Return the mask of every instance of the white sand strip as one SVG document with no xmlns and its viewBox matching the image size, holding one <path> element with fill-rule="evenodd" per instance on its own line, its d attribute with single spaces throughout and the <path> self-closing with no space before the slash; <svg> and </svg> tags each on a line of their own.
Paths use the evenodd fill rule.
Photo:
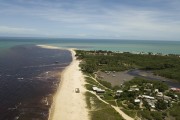
<svg viewBox="0 0 180 120">
<path fill-rule="evenodd" d="M 35 45 L 42 48 L 51 49 L 62 49 L 62 48 L 54 46 L 46 45 Z"/>
<path fill-rule="evenodd" d="M 86 106 L 86 103 L 84 94 L 86 91 L 85 87 L 84 89 L 85 80 L 84 82 L 84 77 L 82 73 L 79 69 L 79 65 L 80 61 L 76 60 L 75 57 L 75 51 L 72 49 L 68 49 L 71 51 L 73 60 L 69 66 L 65 68 L 61 75 L 61 79 L 59 87 L 53 101 L 52 108 L 51 106 L 49 120 L 89 120 L 88 110 Z M 52 49 L 62 49 L 62 48 L 46 45 L 36 45 L 43 48 Z M 76 93 L 74 89 L 79 88 L 80 92 L 81 93 Z"/>
<path fill-rule="evenodd" d="M 59 87 L 55 96 L 54 97 L 53 103 L 51 108 L 50 111 L 49 120 L 89 120 L 88 109 L 86 106 L 85 95 L 86 90 L 84 87 L 85 82 L 84 79 L 83 73 L 80 71 L 79 66 L 80 61 L 76 60 L 75 55 L 75 51 L 72 49 L 67 49 L 71 51 L 73 60 L 72 60 L 71 64 L 67 67 L 65 69 L 61 74 L 61 79 Z M 56 47 L 47 45 L 36 45 L 43 48 L 52 49 L 64 49 L 62 48 Z M 81 93 L 76 93 L 74 89 L 79 88 L 80 92 Z"/>
</svg>

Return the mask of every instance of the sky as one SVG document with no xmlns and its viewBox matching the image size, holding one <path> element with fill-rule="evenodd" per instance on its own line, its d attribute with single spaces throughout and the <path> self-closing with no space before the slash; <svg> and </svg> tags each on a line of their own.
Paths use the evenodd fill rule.
<svg viewBox="0 0 180 120">
<path fill-rule="evenodd" d="M 125 39 L 148 40 L 176 40 L 180 41 L 180 0 L 0 0 L 0 36 L 32 37 L 41 37 L 64 38 L 73 38 L 114 39 Z"/>
</svg>

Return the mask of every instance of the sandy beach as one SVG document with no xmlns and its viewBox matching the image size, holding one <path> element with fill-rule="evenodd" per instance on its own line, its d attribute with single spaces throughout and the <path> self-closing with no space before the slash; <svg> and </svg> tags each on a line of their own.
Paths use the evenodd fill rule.
<svg viewBox="0 0 180 120">
<path fill-rule="evenodd" d="M 73 60 L 72 60 L 71 64 L 67 67 L 65 69 L 61 74 L 61 81 L 58 89 L 56 94 L 55 94 L 52 106 L 50 110 L 49 120 L 88 120 L 89 118 L 88 114 L 88 110 L 86 107 L 86 103 L 84 94 L 86 90 L 84 87 L 84 78 L 82 73 L 79 69 L 79 61 L 75 59 L 75 51 L 72 49 L 68 49 L 71 51 Z M 44 45 L 37 45 L 40 47 L 51 49 L 60 49 L 62 48 L 48 46 Z M 81 93 L 76 93 L 74 89 L 79 88 L 80 92 Z"/>
</svg>

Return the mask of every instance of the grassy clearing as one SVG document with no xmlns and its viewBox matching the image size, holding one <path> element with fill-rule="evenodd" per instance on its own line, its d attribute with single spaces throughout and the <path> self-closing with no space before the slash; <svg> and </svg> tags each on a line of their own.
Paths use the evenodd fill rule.
<svg viewBox="0 0 180 120">
<path fill-rule="evenodd" d="M 117 100 L 117 104 L 118 106 L 123 108 L 128 109 L 127 106 L 126 106 L 121 102 L 125 102 L 126 101 Z"/>
<path fill-rule="evenodd" d="M 99 100 L 96 96 L 89 92 L 87 92 L 85 93 L 87 106 L 89 108 L 91 117 L 91 120 L 123 120 L 123 119 L 111 106 L 106 104 Z"/>
<path fill-rule="evenodd" d="M 108 101 L 110 100 L 104 100 L 107 102 L 112 105 L 116 106 L 116 104 L 115 100 Z"/>
<path fill-rule="evenodd" d="M 102 84 L 104 86 L 110 89 L 112 89 L 112 87 L 111 83 L 107 82 L 108 81 L 98 80 L 98 82 Z"/>
<path fill-rule="evenodd" d="M 93 85 L 91 84 L 85 84 L 85 88 L 88 90 L 92 91 L 92 89 Z"/>
<path fill-rule="evenodd" d="M 134 118 L 136 117 L 136 113 L 138 113 L 134 110 L 121 109 L 122 111 L 131 117 Z"/>
<path fill-rule="evenodd" d="M 158 111 L 151 111 L 146 110 L 142 111 L 139 111 L 138 116 L 139 114 L 141 118 L 144 118 L 148 120 L 163 120 L 163 116 L 162 112 Z"/>
<path fill-rule="evenodd" d="M 98 86 L 100 84 L 97 82 L 93 79 L 89 77 L 85 77 L 87 83 L 92 84 Z"/>
<path fill-rule="evenodd" d="M 93 85 L 98 87 L 102 89 L 105 89 L 107 91 L 109 90 L 102 85 L 104 84 L 99 83 L 90 77 L 85 77 L 85 79 L 87 83 L 92 85 L 93 87 Z M 91 90 L 92 90 L 92 89 L 91 88 Z"/>
</svg>

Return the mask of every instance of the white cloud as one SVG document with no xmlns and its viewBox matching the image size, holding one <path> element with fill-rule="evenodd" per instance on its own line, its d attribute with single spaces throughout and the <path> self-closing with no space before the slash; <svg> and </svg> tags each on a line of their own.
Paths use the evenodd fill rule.
<svg viewBox="0 0 180 120">
<path fill-rule="evenodd" d="M 0 26 L 0 33 L 12 33 L 21 34 L 34 33 L 38 31 L 36 29 L 28 28 L 22 28 L 16 27 L 4 26 Z"/>
<path fill-rule="evenodd" d="M 4 13 L 11 14 L 18 17 L 23 15 L 42 20 L 42 24 L 40 23 L 35 27 L 41 30 L 40 34 L 36 29 L 26 28 L 20 28 L 4 26 L 0 26 L 0 32 L 15 33 L 31 33 L 43 35 L 47 35 L 60 37 L 64 35 L 65 36 L 78 37 L 98 37 L 107 38 L 138 39 L 180 39 L 180 19 L 179 15 L 180 13 L 176 8 L 175 11 L 171 11 L 163 9 L 157 9 L 140 7 L 134 6 L 135 7 L 122 5 L 116 5 L 109 7 L 104 7 L 100 5 L 94 4 L 88 4 L 85 2 L 78 2 L 75 4 L 64 2 L 57 2 L 53 3 L 48 1 L 40 0 L 35 1 L 35 0 L 30 1 L 22 0 L 18 0 L 21 4 L 25 4 L 27 2 L 30 7 L 9 4 L 5 4 L 0 13 Z M 176 2 L 171 4 L 171 7 L 180 3 Z M 53 29 L 52 24 L 56 24 L 56 29 Z M 32 21 L 32 23 L 38 21 Z M 44 29 L 42 31 L 42 25 Z M 67 6 L 67 8 L 64 7 Z"/>
</svg>

